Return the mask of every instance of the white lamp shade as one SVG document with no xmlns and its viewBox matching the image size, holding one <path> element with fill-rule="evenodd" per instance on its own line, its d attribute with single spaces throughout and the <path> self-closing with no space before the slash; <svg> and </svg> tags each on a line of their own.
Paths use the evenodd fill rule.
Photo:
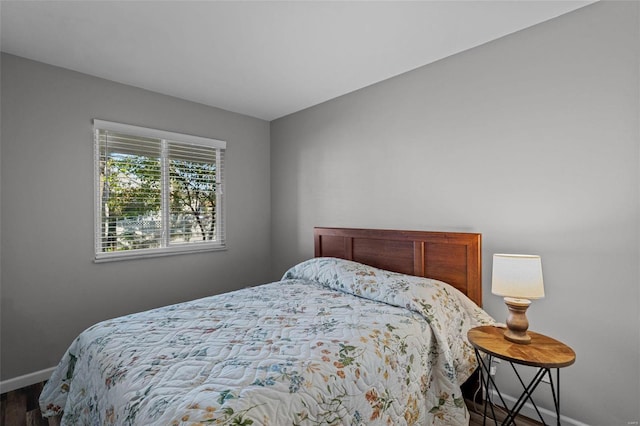
<svg viewBox="0 0 640 426">
<path fill-rule="evenodd" d="M 492 284 L 492 293 L 496 295 L 515 298 L 530 299 L 536 299 L 544 297 L 544 291 L 541 260 L 540 256 L 534 255 L 506 254 L 494 254 L 493 259 Z"/>
</svg>

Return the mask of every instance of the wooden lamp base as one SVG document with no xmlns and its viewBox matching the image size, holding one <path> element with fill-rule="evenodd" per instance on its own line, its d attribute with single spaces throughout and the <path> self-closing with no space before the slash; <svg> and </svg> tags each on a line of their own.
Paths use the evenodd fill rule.
<svg viewBox="0 0 640 426">
<path fill-rule="evenodd" d="M 521 344 L 530 344 L 532 338 L 526 333 L 529 325 L 526 315 L 526 311 L 531 303 L 531 301 L 527 299 L 520 299 L 505 297 L 504 300 L 509 310 L 509 314 L 506 322 L 507 328 L 504 333 L 504 338 L 514 343 Z"/>
</svg>

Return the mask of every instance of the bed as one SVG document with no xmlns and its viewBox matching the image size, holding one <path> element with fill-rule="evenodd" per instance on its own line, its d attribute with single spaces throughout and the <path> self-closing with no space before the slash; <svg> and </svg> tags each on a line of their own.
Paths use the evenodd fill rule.
<svg viewBox="0 0 640 426">
<path fill-rule="evenodd" d="M 292 266 L 279 281 L 104 321 L 85 330 L 73 341 L 41 393 L 40 404 L 44 417 L 61 416 L 61 424 L 139 425 L 181 425 L 204 424 L 247 425 L 324 425 L 421 424 L 468 425 L 468 415 L 460 387 L 476 368 L 474 353 L 465 337 L 469 328 L 494 322 L 481 308 L 481 234 L 332 228 L 314 228 L 315 257 Z"/>
</svg>

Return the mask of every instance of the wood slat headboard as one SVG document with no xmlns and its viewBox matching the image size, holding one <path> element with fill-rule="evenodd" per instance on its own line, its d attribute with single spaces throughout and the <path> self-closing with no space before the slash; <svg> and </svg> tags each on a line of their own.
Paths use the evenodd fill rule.
<svg viewBox="0 0 640 426">
<path fill-rule="evenodd" d="M 481 240 L 481 233 L 464 233 L 368 229 L 315 227 L 314 233 L 315 257 L 333 257 L 351 260 L 379 268 L 401 273 L 431 278 L 446 282 L 460 290 L 478 305 L 482 307 Z"/>
</svg>

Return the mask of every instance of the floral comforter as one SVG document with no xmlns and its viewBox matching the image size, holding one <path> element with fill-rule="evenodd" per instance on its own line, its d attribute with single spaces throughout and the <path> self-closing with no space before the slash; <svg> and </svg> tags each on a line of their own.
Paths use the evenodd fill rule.
<svg viewBox="0 0 640 426">
<path fill-rule="evenodd" d="M 293 267 L 277 282 L 104 321 L 87 329 L 73 342 L 42 392 L 40 403 L 45 417 L 63 413 L 62 425 L 176 425 L 201 424 L 248 425 L 330 425 L 417 424 L 467 425 L 468 415 L 459 387 L 477 365 L 465 335 L 469 328 L 494 322 L 487 314 L 454 288 L 438 281 L 398 274 L 343 260 L 317 257 Z"/>
</svg>

